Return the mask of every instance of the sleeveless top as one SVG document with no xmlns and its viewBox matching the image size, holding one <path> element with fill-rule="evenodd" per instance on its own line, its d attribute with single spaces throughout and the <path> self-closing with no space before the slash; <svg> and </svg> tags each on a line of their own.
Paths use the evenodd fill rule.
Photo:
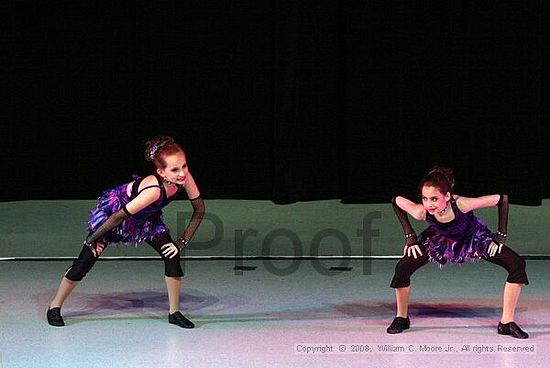
<svg viewBox="0 0 550 368">
<path fill-rule="evenodd" d="M 140 193 L 149 188 L 155 187 L 159 187 L 161 191 L 160 197 L 154 202 L 137 213 L 129 216 L 139 219 L 146 219 L 155 215 L 162 212 L 162 208 L 167 205 L 180 194 L 180 192 L 183 187 L 177 184 L 177 190 L 175 194 L 169 198 L 167 197 L 166 189 L 162 182 L 162 178 L 158 174 L 154 174 L 158 181 L 158 185 L 153 185 L 147 186 L 139 190 L 139 187 L 144 178 L 137 177 L 132 185 L 131 194 L 124 206 L 130 201 L 137 197 Z M 126 212 L 125 208 L 123 208 Z"/>
<path fill-rule="evenodd" d="M 491 242 L 493 235 L 484 222 L 474 215 L 473 211 L 464 214 L 458 207 L 455 200 L 453 198 L 450 203 L 452 209 L 455 216 L 453 220 L 447 223 L 442 223 L 437 220 L 433 214 L 426 213 L 426 220 L 430 225 L 421 234 L 420 243 L 427 247 L 430 260 L 442 264 L 449 262 L 454 263 L 460 263 L 477 260 L 487 257 L 487 249 Z"/>
<path fill-rule="evenodd" d="M 153 187 L 159 187 L 161 192 L 159 198 L 154 202 L 137 213 L 132 215 L 126 219 L 119 225 L 103 236 L 101 240 L 106 244 L 113 243 L 125 246 L 137 246 L 144 241 L 150 240 L 155 236 L 169 231 L 162 219 L 162 209 L 178 196 L 184 187 L 178 186 L 177 192 L 168 199 L 166 190 L 159 175 L 154 174 L 158 181 L 158 185 L 152 185 L 139 190 L 139 186 L 144 179 L 134 175 L 135 182 L 131 183 L 126 183 L 107 190 L 102 193 L 98 199 L 96 208 L 90 211 L 90 217 L 88 223 L 88 232 L 93 232 L 107 220 L 110 215 L 122 209 L 126 212 L 125 207 L 128 203 L 139 195 L 143 190 Z M 130 197 L 126 192 L 129 184 L 132 184 Z"/>
</svg>

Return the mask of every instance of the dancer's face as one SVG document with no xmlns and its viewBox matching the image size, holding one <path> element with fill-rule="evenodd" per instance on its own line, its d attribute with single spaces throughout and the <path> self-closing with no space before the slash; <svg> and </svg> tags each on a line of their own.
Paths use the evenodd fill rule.
<svg viewBox="0 0 550 368">
<path fill-rule="evenodd" d="M 451 194 L 448 192 L 444 194 L 440 192 L 439 188 L 432 186 L 422 186 L 422 203 L 426 211 L 432 214 L 443 211 L 446 207 L 447 203 L 450 199 Z"/>
<path fill-rule="evenodd" d="M 188 175 L 188 168 L 185 155 L 183 152 L 178 152 L 174 154 L 163 156 L 166 166 L 163 168 L 157 170 L 158 174 L 160 175 L 170 182 L 175 183 L 183 186 Z"/>
</svg>

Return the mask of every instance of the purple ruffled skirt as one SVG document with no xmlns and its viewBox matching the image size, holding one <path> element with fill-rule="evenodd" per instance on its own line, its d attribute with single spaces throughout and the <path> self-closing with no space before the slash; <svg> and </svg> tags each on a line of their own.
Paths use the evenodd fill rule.
<svg viewBox="0 0 550 368">
<path fill-rule="evenodd" d="M 422 238 L 421 243 L 427 247 L 430 261 L 438 263 L 442 265 L 448 262 L 453 263 L 463 263 L 466 261 L 478 261 L 486 257 L 488 249 L 493 237 L 493 235 L 484 222 L 476 218 L 471 235 L 461 236 L 449 236 L 440 231 L 431 227 L 422 232 Z"/>
<path fill-rule="evenodd" d="M 158 211 L 150 214 L 145 218 L 140 218 L 138 214 L 124 220 L 120 225 L 113 229 L 103 236 L 102 240 L 107 243 L 123 246 L 132 246 L 136 247 L 144 241 L 152 239 L 155 236 L 168 231 L 162 219 L 162 211 Z M 104 191 L 98 199 L 97 207 L 90 211 L 90 218 L 88 222 L 88 229 L 91 233 L 98 228 L 108 219 L 110 215 L 122 209 L 130 200 L 126 192 L 127 184 L 123 184 L 115 188 Z"/>
</svg>

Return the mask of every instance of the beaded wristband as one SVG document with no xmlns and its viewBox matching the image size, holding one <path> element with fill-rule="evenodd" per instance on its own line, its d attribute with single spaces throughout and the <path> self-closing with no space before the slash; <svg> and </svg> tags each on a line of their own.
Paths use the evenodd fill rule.
<svg viewBox="0 0 550 368">
<path fill-rule="evenodd" d="M 405 233 L 405 238 L 407 239 L 412 237 L 416 237 L 416 234 L 414 233 L 407 233 L 406 235 Z"/>
<path fill-rule="evenodd" d="M 176 244 L 180 250 L 186 247 L 187 246 L 189 242 L 182 237 L 175 241 Z M 182 244 L 182 246 L 179 246 L 179 244 Z"/>
<path fill-rule="evenodd" d="M 504 233 L 500 231 L 496 231 L 498 232 L 496 234 L 503 237 L 504 238 L 508 237 L 507 236 L 507 233 Z"/>
</svg>

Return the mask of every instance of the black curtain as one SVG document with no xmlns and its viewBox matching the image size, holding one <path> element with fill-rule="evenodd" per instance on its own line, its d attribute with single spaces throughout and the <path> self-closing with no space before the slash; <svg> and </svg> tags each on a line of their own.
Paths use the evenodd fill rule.
<svg viewBox="0 0 550 368">
<path fill-rule="evenodd" d="M 348 194 L 351 200 L 388 200 L 388 186 L 413 196 L 419 179 L 434 163 L 454 167 L 457 178 L 457 192 L 472 195 L 506 191 L 516 203 L 538 203 L 541 197 L 543 177 L 549 173 L 544 170 L 542 148 L 549 136 L 543 136 L 541 115 L 542 43 L 541 2 L 494 2 L 454 1 L 427 5 L 423 2 L 405 4 L 365 2 L 347 9 L 346 49 L 348 77 L 347 101 L 348 143 Z M 354 155 L 364 159 L 359 162 L 353 160 Z M 372 183 L 368 187 L 357 183 Z"/>
<path fill-rule="evenodd" d="M 28 1 L 8 1 L 0 8 L 4 21 L 2 67 L 2 165 L 5 170 L 0 200 L 53 199 L 92 199 L 107 187 L 129 180 L 132 173 L 146 174 L 151 168 L 143 161 L 143 142 L 152 135 L 171 134 L 186 147 L 191 168 L 206 198 L 269 199 L 277 203 L 337 198 L 347 202 L 386 202 L 397 193 L 414 197 L 418 180 L 434 164 L 453 166 L 457 179 L 457 191 L 465 195 L 508 192 L 513 203 L 535 205 L 550 196 L 548 85 L 549 33 L 547 6 L 539 0 L 494 2 L 456 1 L 442 3 L 375 1 L 266 1 L 235 2 L 123 1 L 110 4 L 78 0 L 70 2 L 42 4 Z"/>
</svg>

